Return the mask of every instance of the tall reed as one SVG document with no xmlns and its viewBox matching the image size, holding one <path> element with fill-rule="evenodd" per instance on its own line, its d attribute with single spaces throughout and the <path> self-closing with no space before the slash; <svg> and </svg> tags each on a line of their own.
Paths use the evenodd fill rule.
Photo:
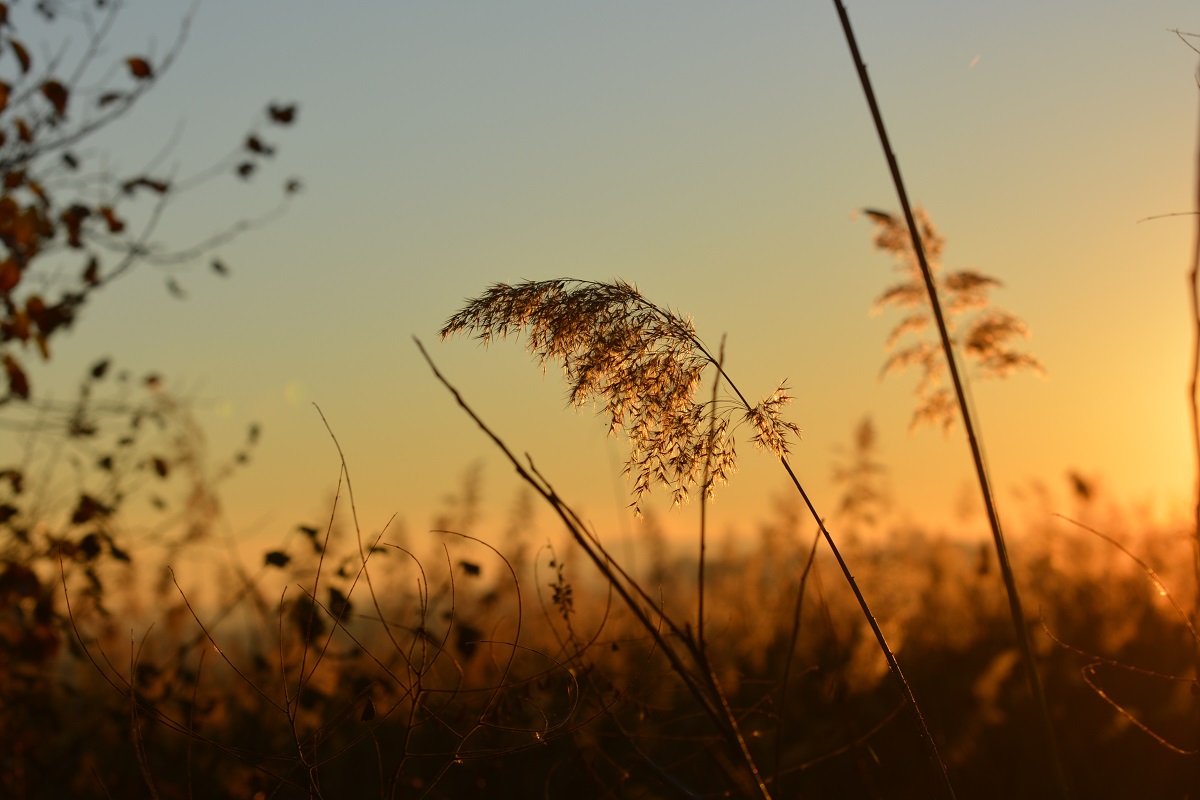
<svg viewBox="0 0 1200 800">
<path fill-rule="evenodd" d="M 1033 652 L 1026 621 L 995 504 L 981 446 L 966 398 L 963 379 L 960 375 L 934 277 L 925 253 L 921 234 L 913 212 L 895 154 L 892 150 L 881 113 L 845 7 L 841 0 L 833 0 L 877 131 L 909 232 L 913 249 L 919 264 L 938 331 L 958 406 L 963 419 L 979 486 L 990 526 L 1026 676 L 1039 710 L 1043 732 L 1061 795 L 1069 798 L 1070 792 L 1058 747 L 1049 709 Z"/>
<path fill-rule="evenodd" d="M 603 405 L 611 433 L 626 430 L 631 450 L 625 471 L 633 477 L 634 509 L 655 482 L 668 487 L 676 503 L 683 502 L 698 483 L 703 500 L 732 473 L 737 463 L 732 430 L 743 424 L 751 430 L 754 444 L 776 456 L 820 529 L 875 636 L 912 715 L 947 796 L 954 796 L 944 763 L 904 674 L 840 551 L 788 460 L 789 441 L 799 428 L 782 417 L 782 409 L 791 399 L 785 384 L 753 405 L 728 375 L 723 366 L 698 337 L 690 321 L 645 299 L 631 283 L 556 279 L 511 285 L 497 283 L 450 318 L 440 335 L 472 334 L 482 342 L 524 333 L 527 349 L 537 356 L 544 369 L 549 361 L 561 362 L 574 406 L 594 399 Z M 710 366 L 733 396 L 700 404 L 694 399 L 704 370 Z M 541 491 L 542 487 L 513 459 L 520 475 Z M 558 509 L 561 499 L 542 493 Z"/>
</svg>

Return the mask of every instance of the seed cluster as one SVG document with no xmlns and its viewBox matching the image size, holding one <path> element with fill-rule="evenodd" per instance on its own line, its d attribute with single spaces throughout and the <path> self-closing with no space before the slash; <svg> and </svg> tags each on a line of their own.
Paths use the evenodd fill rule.
<svg viewBox="0 0 1200 800">
<path fill-rule="evenodd" d="M 657 483 L 668 487 L 676 504 L 686 503 L 691 489 L 698 485 L 707 498 L 736 471 L 736 452 L 730 423 L 734 413 L 754 431 L 753 443 L 781 457 L 788 453 L 789 437 L 799 435 L 799 427 L 782 419 L 782 409 L 791 399 L 784 385 L 755 406 L 750 406 L 697 336 L 690 320 L 646 300 L 634 286 L 622 281 L 604 283 L 567 278 L 510 285 L 497 283 L 450 318 L 441 331 L 442 339 L 461 333 L 471 334 L 484 343 L 514 335 L 524 335 L 527 350 L 536 355 L 544 370 L 549 362 L 560 362 L 569 387 L 568 400 L 578 408 L 592 400 L 608 418 L 610 436 L 624 432 L 630 441 L 630 453 L 624 472 L 633 479 L 633 508 L 638 511 L 641 498 Z M 705 368 L 714 367 L 736 396 L 712 403 L 695 401 Z"/>
</svg>

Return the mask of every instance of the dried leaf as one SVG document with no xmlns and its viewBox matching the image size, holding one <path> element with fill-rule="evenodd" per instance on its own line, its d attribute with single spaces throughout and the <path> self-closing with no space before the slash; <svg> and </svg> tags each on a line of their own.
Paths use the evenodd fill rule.
<svg viewBox="0 0 1200 800">
<path fill-rule="evenodd" d="M 297 110 L 297 104 L 283 105 L 270 104 L 268 107 L 268 114 L 271 121 L 277 124 L 288 125 L 294 122 Z"/>
<path fill-rule="evenodd" d="M 40 91 L 43 95 L 51 104 L 54 108 L 57 115 L 61 117 L 65 115 L 69 96 L 69 92 L 66 86 L 57 80 L 49 80 L 43 84 Z"/>
<path fill-rule="evenodd" d="M 98 210 L 106 222 L 109 232 L 115 234 L 120 233 L 124 230 L 126 226 L 124 221 L 117 217 L 113 209 L 108 206 L 101 206 Z"/>
<path fill-rule="evenodd" d="M 281 568 L 287 565 L 291 559 L 289 555 L 281 551 L 271 551 L 265 554 L 265 565 Z"/>
<path fill-rule="evenodd" d="M 99 272 L 99 262 L 93 255 L 89 260 L 86 266 L 82 278 L 86 286 L 93 287 L 99 285 L 100 281 Z"/>
<path fill-rule="evenodd" d="M 84 524 L 98 517 L 108 516 L 113 510 L 87 493 L 81 493 L 77 505 L 72 515 L 71 520 L 73 524 Z"/>
<path fill-rule="evenodd" d="M 61 213 L 60 218 L 67 229 L 68 243 L 72 248 L 83 248 L 82 235 L 82 229 L 83 223 L 92 213 L 90 208 L 81 204 L 73 204 Z"/>
<path fill-rule="evenodd" d="M 269 157 L 275 154 L 275 148 L 262 142 L 257 136 L 250 135 L 245 142 L 245 147 L 252 152 Z"/>
<path fill-rule="evenodd" d="M 7 297 L 20 281 L 21 277 L 21 270 L 15 259 L 11 257 L 0 263 L 0 296 Z"/>
<path fill-rule="evenodd" d="M 9 354 L 5 354 L 3 361 L 8 381 L 10 395 L 25 400 L 29 399 L 30 393 L 28 380 L 20 364 Z"/>
<path fill-rule="evenodd" d="M 153 69 L 148 61 L 139 57 L 131 57 L 125 60 L 129 69 L 134 78 L 138 80 L 148 80 L 154 77 Z"/>
<path fill-rule="evenodd" d="M 31 66 L 31 60 L 28 51 L 22 43 L 14 39 L 9 38 L 8 42 L 18 60 L 22 74 L 27 74 Z"/>
</svg>

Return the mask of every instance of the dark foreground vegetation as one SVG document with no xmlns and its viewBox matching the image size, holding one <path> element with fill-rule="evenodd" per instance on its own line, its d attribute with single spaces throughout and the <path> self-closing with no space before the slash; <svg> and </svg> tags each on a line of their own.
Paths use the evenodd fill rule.
<svg viewBox="0 0 1200 800">
<path fill-rule="evenodd" d="M 194 517 L 162 555 L 117 552 L 109 545 L 60 547 L 62 569 L 28 569 L 7 560 L 0 575 L 0 796 L 18 799 L 64 797 L 256 798 L 483 797 L 715 797 L 752 795 L 722 736 L 650 635 L 559 535 L 520 501 L 510 519 L 481 528 L 471 508 L 453 509 L 440 521 L 448 530 L 407 534 L 401 526 L 357 535 L 351 522 L 300 527 L 251 574 L 229 566 L 182 570 L 177 582 L 166 565 L 211 557 L 212 534 Z M 876 643 L 828 555 L 807 566 L 816 531 L 790 502 L 715 546 L 706 581 L 707 660 L 772 797 L 925 797 L 936 791 L 927 757 Z M 1194 679 L 1195 637 L 1162 586 L 1183 597 L 1191 591 L 1187 533 L 1131 520 L 1080 493 L 1071 510 L 1136 553 L 1038 508 L 1013 548 L 1067 777 L 1080 797 L 1188 797 L 1195 787 L 1195 756 L 1179 753 L 1200 745 Z M 903 666 L 960 797 L 1048 797 L 1055 786 L 1035 727 L 1037 714 L 1021 672 L 1001 582 L 988 546 L 891 526 L 844 547 Z M 667 544 L 652 518 L 645 523 L 635 580 L 650 589 L 666 615 L 695 620 L 696 560 Z M 93 518 L 65 527 L 110 530 Z M 1161 570 L 1161 586 L 1146 571 L 1147 564 Z"/>
</svg>

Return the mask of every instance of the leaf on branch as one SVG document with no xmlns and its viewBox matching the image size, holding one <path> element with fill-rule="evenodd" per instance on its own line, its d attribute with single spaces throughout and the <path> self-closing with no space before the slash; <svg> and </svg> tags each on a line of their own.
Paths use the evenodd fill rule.
<svg viewBox="0 0 1200 800">
<path fill-rule="evenodd" d="M 63 162 L 69 169 L 74 170 L 78 169 L 79 165 L 79 159 L 72 153 L 68 152 L 64 152 L 61 157 Z M 1 106 L 0 110 L 2 110 Z"/>
<path fill-rule="evenodd" d="M 110 359 L 106 358 L 95 363 L 90 370 L 90 374 L 92 378 L 98 380 L 103 378 L 106 374 L 110 366 Z"/>
<path fill-rule="evenodd" d="M 72 524 L 84 524 L 98 517 L 108 516 L 113 510 L 88 494 L 82 493 L 71 518 Z"/>
<path fill-rule="evenodd" d="M 229 274 L 229 270 L 227 266 L 223 264 L 220 260 L 214 259 L 211 263 L 212 270 L 219 275 L 226 276 Z"/>
<path fill-rule="evenodd" d="M 151 459 L 151 465 L 157 475 L 161 478 L 165 478 L 169 475 L 170 469 L 168 462 L 161 457 L 155 457 Z"/>
<path fill-rule="evenodd" d="M 91 211 L 88 207 L 81 204 L 74 204 L 61 213 L 60 219 L 67 228 L 68 238 L 68 244 L 73 248 L 82 248 L 83 244 L 81 236 L 83 222 L 91 215 Z"/>
<path fill-rule="evenodd" d="M 243 179 L 247 179 L 256 171 L 256 164 L 250 161 L 246 161 L 239 164 L 236 169 L 237 175 Z"/>
<path fill-rule="evenodd" d="M 17 129 L 18 137 L 22 142 L 31 143 L 33 139 L 31 130 L 25 120 L 21 118 L 14 119 L 14 125 Z"/>
<path fill-rule="evenodd" d="M 297 104 L 283 105 L 269 104 L 268 109 L 269 118 L 272 122 L 282 125 L 289 125 L 294 122 L 297 110 Z"/>
<path fill-rule="evenodd" d="M 93 256 L 89 260 L 85 268 L 82 278 L 86 286 L 93 287 L 99 285 L 100 281 L 99 272 L 99 264 L 97 259 Z"/>
<path fill-rule="evenodd" d="M 281 551 L 271 551 L 266 553 L 264 561 L 266 565 L 282 568 L 288 564 L 291 560 L 289 555 Z"/>
<path fill-rule="evenodd" d="M 102 108 L 115 102 L 122 100 L 126 96 L 123 92 L 106 92 L 100 96 L 97 101 L 97 105 Z"/>
<path fill-rule="evenodd" d="M 9 387 L 9 393 L 13 396 L 25 400 L 29 399 L 30 393 L 28 380 L 20 364 L 10 354 L 5 354 L 3 363 L 7 376 Z"/>
<path fill-rule="evenodd" d="M 31 59 L 27 50 L 21 42 L 10 38 L 8 42 L 19 62 L 22 74 L 27 74 L 31 66 Z"/>
<path fill-rule="evenodd" d="M 186 293 L 174 278 L 168 278 L 166 284 L 169 293 L 178 300 L 186 299 L 187 295 Z"/>
<path fill-rule="evenodd" d="M 77 301 L 72 297 L 66 295 L 57 303 L 48 306 L 39 295 L 32 295 L 26 301 L 26 312 L 28 316 L 36 325 L 43 337 L 53 334 L 58 328 L 70 325 L 74 319 Z M 43 349 L 43 355 L 47 355 L 44 341 L 39 339 L 39 347 Z"/>
<path fill-rule="evenodd" d="M 245 147 L 252 152 L 260 154 L 269 157 L 274 155 L 276 151 L 274 147 L 264 143 L 256 136 L 250 134 L 245 143 Z"/>
<path fill-rule="evenodd" d="M 0 296 L 7 297 L 12 290 L 19 282 L 21 278 L 21 271 L 15 259 L 10 257 L 0 264 Z"/>
<path fill-rule="evenodd" d="M 61 117 L 65 115 L 69 96 L 69 92 L 65 85 L 57 80 L 49 80 L 43 84 L 40 91 L 43 95 L 51 104 L 54 108 L 57 116 Z"/>
<path fill-rule="evenodd" d="M 291 195 L 299 192 L 303 187 L 302 182 L 297 179 L 291 179 L 285 183 L 284 189 L 285 195 Z"/>
<path fill-rule="evenodd" d="M 126 60 L 129 69 L 134 78 L 138 80 L 151 80 L 154 76 L 153 69 L 148 61 L 139 57 L 131 57 Z"/>
<path fill-rule="evenodd" d="M 113 209 L 108 206 L 103 206 L 97 209 L 106 222 L 109 232 L 114 234 L 121 233 L 126 227 L 125 223 L 117 217 Z"/>
<path fill-rule="evenodd" d="M 0 111 L 3 111 L 7 106 L 11 91 L 11 87 L 8 83 L 0 81 Z"/>
</svg>

